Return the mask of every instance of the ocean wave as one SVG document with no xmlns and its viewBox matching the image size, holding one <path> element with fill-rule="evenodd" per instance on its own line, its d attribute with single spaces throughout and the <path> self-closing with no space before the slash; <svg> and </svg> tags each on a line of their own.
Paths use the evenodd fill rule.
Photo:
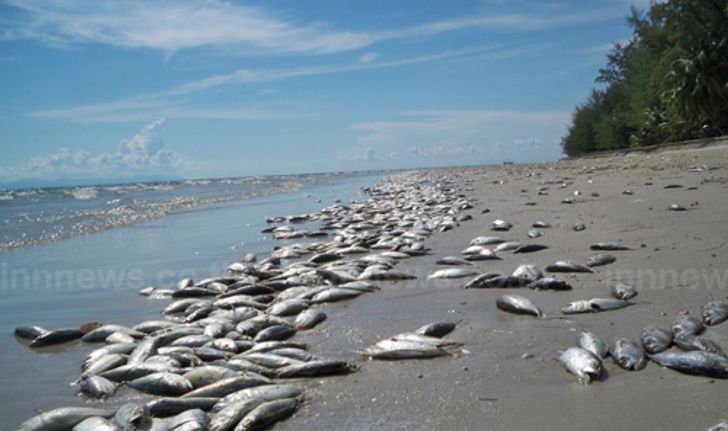
<svg viewBox="0 0 728 431">
<path fill-rule="evenodd" d="M 74 199 L 81 200 L 92 200 L 97 198 L 97 193 L 98 193 L 96 189 L 92 187 L 88 187 L 84 188 L 76 188 L 71 190 L 70 193 Z"/>
<path fill-rule="evenodd" d="M 9 201 L 13 200 L 14 198 L 14 196 L 10 194 L 5 194 L 7 195 L 0 195 L 0 202 Z"/>
</svg>

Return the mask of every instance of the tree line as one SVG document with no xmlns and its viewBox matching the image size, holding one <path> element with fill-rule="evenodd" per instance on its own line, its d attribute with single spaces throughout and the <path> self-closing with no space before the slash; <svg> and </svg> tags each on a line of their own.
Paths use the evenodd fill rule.
<svg viewBox="0 0 728 431">
<path fill-rule="evenodd" d="M 654 3 L 644 12 L 632 6 L 627 22 L 634 33 L 627 42 L 615 43 L 607 56 L 607 64 L 598 71 L 597 85 L 586 100 L 575 108 L 570 126 L 561 144 L 565 153 L 570 156 L 596 151 L 622 149 L 690 139 L 719 136 L 728 133 L 728 0 L 669 0 L 664 2 Z"/>
</svg>

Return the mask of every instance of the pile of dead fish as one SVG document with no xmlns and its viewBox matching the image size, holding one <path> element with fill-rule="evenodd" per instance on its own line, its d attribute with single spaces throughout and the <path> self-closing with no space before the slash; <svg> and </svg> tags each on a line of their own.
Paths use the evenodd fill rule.
<svg viewBox="0 0 728 431">
<path fill-rule="evenodd" d="M 80 338 L 83 342 L 104 344 L 85 357 L 76 385 L 84 396 L 96 399 L 112 397 L 121 387 L 152 396 L 148 401 L 128 403 L 115 410 L 86 407 L 67 407 L 44 412 L 21 425 L 20 431 L 70 429 L 78 431 L 129 429 L 152 430 L 249 430 L 265 428 L 293 414 L 304 400 L 304 381 L 295 379 L 345 374 L 356 370 L 356 364 L 315 355 L 305 343 L 295 342 L 296 333 L 313 328 L 328 317 L 319 304 L 352 299 L 380 288 L 373 281 L 411 279 L 412 275 L 395 271 L 400 260 L 429 253 L 423 241 L 434 232 L 448 231 L 470 217 L 462 212 L 473 205 L 453 187 L 452 177 L 428 173 L 412 173 L 393 176 L 376 186 L 363 190 L 369 198 L 346 205 L 337 203 L 314 214 L 271 218 L 269 231 L 278 240 L 332 236 L 328 242 L 301 242 L 282 245 L 261 261 L 250 255 L 229 266 L 227 275 L 199 281 L 183 279 L 175 289 L 147 288 L 139 293 L 154 298 L 171 298 L 160 319 L 142 322 L 130 327 L 112 324 L 98 325 L 92 328 L 48 330 L 38 327 L 17 327 L 16 337 L 30 340 L 30 347 L 42 347 Z M 448 323 L 438 323 L 384 340 L 362 353 L 368 357 L 390 359 L 439 356 L 460 343 L 441 339 L 455 327 Z M 296 229 L 291 224 L 318 223 L 318 230 Z"/>
<path fill-rule="evenodd" d="M 728 357 L 717 343 L 704 335 L 708 327 L 723 323 L 728 317 L 728 302 L 711 302 L 703 306 L 700 319 L 686 314 L 678 316 L 673 322 L 669 330 L 652 326 L 644 329 L 640 335 L 638 342 L 628 338 L 620 338 L 608 345 L 602 338 L 595 334 L 587 332 L 580 334 L 577 341 L 578 347 L 571 347 L 562 353 L 560 360 L 567 370 L 576 376 L 581 383 L 589 383 L 594 380 L 600 380 L 604 375 L 604 359 L 609 355 L 617 365 L 628 371 L 638 371 L 645 368 L 649 359 L 661 366 L 686 374 L 719 378 L 728 378 Z"/>
</svg>

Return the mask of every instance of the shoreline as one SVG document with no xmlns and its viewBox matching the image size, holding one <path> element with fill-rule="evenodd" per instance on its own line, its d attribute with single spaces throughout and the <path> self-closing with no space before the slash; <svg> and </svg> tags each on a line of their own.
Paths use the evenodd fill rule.
<svg viewBox="0 0 728 431">
<path fill-rule="evenodd" d="M 704 429 L 727 415 L 721 403 L 724 382 L 682 375 L 651 363 L 640 372 L 625 372 L 606 359 L 609 378 L 586 387 L 578 385 L 556 360 L 558 352 L 572 346 L 578 331 L 589 329 L 610 340 L 619 336 L 637 337 L 642 328 L 653 323 L 666 327 L 681 310 L 689 309 L 696 316 L 704 303 L 725 296 L 725 284 L 709 290 L 698 278 L 692 289 L 681 280 L 689 271 L 722 271 L 728 267 L 723 241 L 728 227 L 720 212 L 726 206 L 727 150 L 718 146 L 697 151 L 689 149 L 649 155 L 633 154 L 623 157 L 578 158 L 543 164 L 431 169 L 424 171 L 426 175 L 448 175 L 457 191 L 473 202 L 472 217 L 446 233 L 435 232 L 422 243 L 433 251 L 428 255 L 409 258 L 397 264 L 396 270 L 418 276 L 415 280 L 376 283 L 383 289 L 346 301 L 320 306 L 330 317 L 318 328 L 297 334 L 293 339 L 310 345 L 312 351 L 328 358 L 356 363 L 360 369 L 346 376 L 306 379 L 306 400 L 293 417 L 276 425 L 276 429 L 326 428 L 359 429 L 376 426 L 391 429 L 529 429 L 613 429 L 647 426 L 663 429 Z M 614 252 L 618 261 L 591 274 L 562 276 L 576 288 L 569 292 L 534 292 L 523 288 L 515 292 L 533 299 L 551 317 L 560 316 L 558 310 L 571 300 L 608 295 L 608 286 L 619 281 L 634 283 L 639 293 L 634 306 L 625 309 L 566 318 L 537 320 L 496 311 L 495 300 L 504 289 L 461 289 L 466 280 L 427 280 L 438 257 L 457 256 L 474 236 L 491 234 L 489 224 L 499 218 L 514 223 L 511 232 L 498 232 L 503 238 L 549 245 L 546 250 L 524 255 L 502 253 L 503 260 L 475 262 L 477 271 L 511 273 L 520 263 L 533 263 L 541 269 L 559 259 L 585 260 L 590 255 L 589 244 L 600 241 L 620 241 L 632 246 L 632 251 Z M 451 338 L 464 342 L 464 350 L 450 357 L 416 361 L 362 361 L 358 352 L 380 339 L 438 320 L 458 322 Z M 539 238 L 530 241 L 525 233 L 536 220 L 547 220 L 553 225 Z M 728 327 L 710 328 L 711 339 L 728 346 Z M 657 273 L 670 270 L 678 274 L 678 283 L 666 286 Z M 665 209 L 673 203 L 684 205 L 690 210 L 676 213 Z M 587 229 L 576 233 L 571 227 L 583 222 Z M 538 187 L 548 187 L 547 194 L 537 194 Z M 574 198 L 574 204 L 561 204 L 566 197 Z M 678 404 L 685 407 L 681 412 L 669 407 Z M 691 166 L 705 165 L 707 169 L 690 170 Z M 663 188 L 678 183 L 682 188 Z M 576 411 L 588 414 L 563 414 Z"/>
</svg>

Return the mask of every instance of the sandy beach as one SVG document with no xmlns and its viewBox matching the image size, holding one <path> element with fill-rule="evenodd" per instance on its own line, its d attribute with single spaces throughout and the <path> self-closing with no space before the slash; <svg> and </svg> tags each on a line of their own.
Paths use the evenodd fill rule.
<svg viewBox="0 0 728 431">
<path fill-rule="evenodd" d="M 651 324 L 667 328 L 679 312 L 688 311 L 697 317 L 706 301 L 725 299 L 728 285 L 728 222 L 725 217 L 728 206 L 728 147 L 722 146 L 699 149 L 673 150 L 561 161 L 557 163 L 445 170 L 459 177 L 461 190 L 478 201 L 469 220 L 453 231 L 434 235 L 427 242 L 433 254 L 406 260 L 400 268 L 418 275 L 418 280 L 384 284 L 381 292 L 326 309 L 331 318 L 324 326 L 302 337 L 318 350 L 356 360 L 355 351 L 393 333 L 408 331 L 432 320 L 460 321 L 451 338 L 465 342 L 466 354 L 420 361 L 365 361 L 358 373 L 319 381 L 314 395 L 295 417 L 279 425 L 279 429 L 476 429 L 499 430 L 661 429 L 702 430 L 728 416 L 723 397 L 727 382 L 708 378 L 688 376 L 649 363 L 643 371 L 627 372 L 606 358 L 607 379 L 587 386 L 579 385 L 558 362 L 559 352 L 574 344 L 579 331 L 589 330 L 610 341 L 617 337 L 638 338 L 642 329 Z M 620 241 L 634 250 L 614 252 L 617 262 L 596 269 L 596 274 L 565 275 L 575 288 L 568 292 L 541 292 L 519 289 L 554 319 L 510 315 L 495 309 L 495 301 L 504 289 L 462 289 L 463 280 L 425 280 L 439 257 L 458 254 L 474 236 L 491 234 L 489 224 L 500 217 L 515 224 L 502 238 L 547 244 L 550 249 L 526 255 L 505 254 L 502 261 L 475 262 L 479 271 L 509 273 L 522 263 L 532 263 L 541 268 L 562 258 L 583 261 L 593 254 L 588 245 L 600 241 Z M 564 317 L 558 310 L 572 300 L 609 296 L 609 286 L 619 281 L 633 283 L 639 293 L 633 306 L 613 311 Z M 525 234 L 533 222 L 540 220 L 552 223 L 541 238 L 529 240 Z M 712 327 L 707 334 L 721 345 L 728 346 L 728 326 Z M 673 203 L 689 208 L 681 213 L 666 210 Z M 576 233 L 571 226 L 583 222 L 587 229 Z M 548 185 L 548 195 L 538 196 L 536 189 Z M 568 196 L 576 200 L 572 205 L 559 203 Z M 683 188 L 664 188 L 677 183 Z"/>
<path fill-rule="evenodd" d="M 464 213 L 473 216 L 450 231 L 433 233 L 424 243 L 432 253 L 402 260 L 395 270 L 418 277 L 412 280 L 376 282 L 382 289 L 348 301 L 316 305 L 329 317 L 314 329 L 298 332 L 292 340 L 308 344 L 313 355 L 355 363 L 357 370 L 345 376 L 317 377 L 298 381 L 305 390 L 304 401 L 294 416 L 275 425 L 275 429 L 368 429 L 417 430 L 476 429 L 499 430 L 530 429 L 560 430 L 595 429 L 705 429 L 728 415 L 722 398 L 726 381 L 683 375 L 650 362 L 644 370 L 631 372 L 619 368 L 610 358 L 605 359 L 606 377 L 583 386 L 558 363 L 559 353 L 575 344 L 579 331 L 592 331 L 610 342 L 618 337 L 638 338 L 643 328 L 653 324 L 667 329 L 678 314 L 685 311 L 698 317 L 705 302 L 724 299 L 728 285 L 728 222 L 725 218 L 728 171 L 728 146 L 713 146 L 569 160 L 543 164 L 434 169 L 430 173 L 449 177 L 457 191 L 475 204 Z M 508 274 L 525 262 L 542 269 L 559 259 L 583 262 L 591 255 L 590 244 L 611 240 L 630 246 L 630 250 L 609 252 L 617 257 L 616 263 L 596 268 L 594 274 L 561 274 L 575 289 L 563 292 L 507 289 L 530 298 L 545 312 L 545 318 L 509 314 L 496 309 L 495 302 L 505 289 L 463 289 L 468 279 L 428 279 L 440 257 L 458 256 L 474 237 L 495 234 L 509 240 L 548 245 L 547 249 L 528 254 L 500 253 L 501 260 L 474 261 L 476 271 Z M 436 321 L 456 322 L 458 326 L 448 338 L 464 343 L 450 356 L 421 360 L 381 361 L 363 359 L 361 352 L 376 341 Z M 632 306 L 614 311 L 565 316 L 559 310 L 573 300 L 610 296 L 610 287 L 618 282 L 633 284 L 639 293 Z M 105 402 L 85 401 L 87 405 L 115 407 L 126 401 L 146 399 L 123 387 L 115 397 Z M 728 325 L 711 326 L 705 335 L 722 346 L 728 346 Z M 530 240 L 526 233 L 537 220 L 551 223 L 551 227 L 539 229 L 544 236 Z M 492 232 L 489 225 L 498 218 L 514 224 L 509 232 Z M 74 363 L 90 348 L 72 348 Z M 684 205 L 685 211 L 668 211 L 672 204 Z M 576 223 L 584 223 L 586 230 L 574 231 Z M 61 376 L 70 383 L 78 375 Z M 49 365 L 55 355 L 45 355 Z M 66 362 L 65 373 L 74 368 Z M 170 300 L 161 300 L 160 309 Z"/>
</svg>

